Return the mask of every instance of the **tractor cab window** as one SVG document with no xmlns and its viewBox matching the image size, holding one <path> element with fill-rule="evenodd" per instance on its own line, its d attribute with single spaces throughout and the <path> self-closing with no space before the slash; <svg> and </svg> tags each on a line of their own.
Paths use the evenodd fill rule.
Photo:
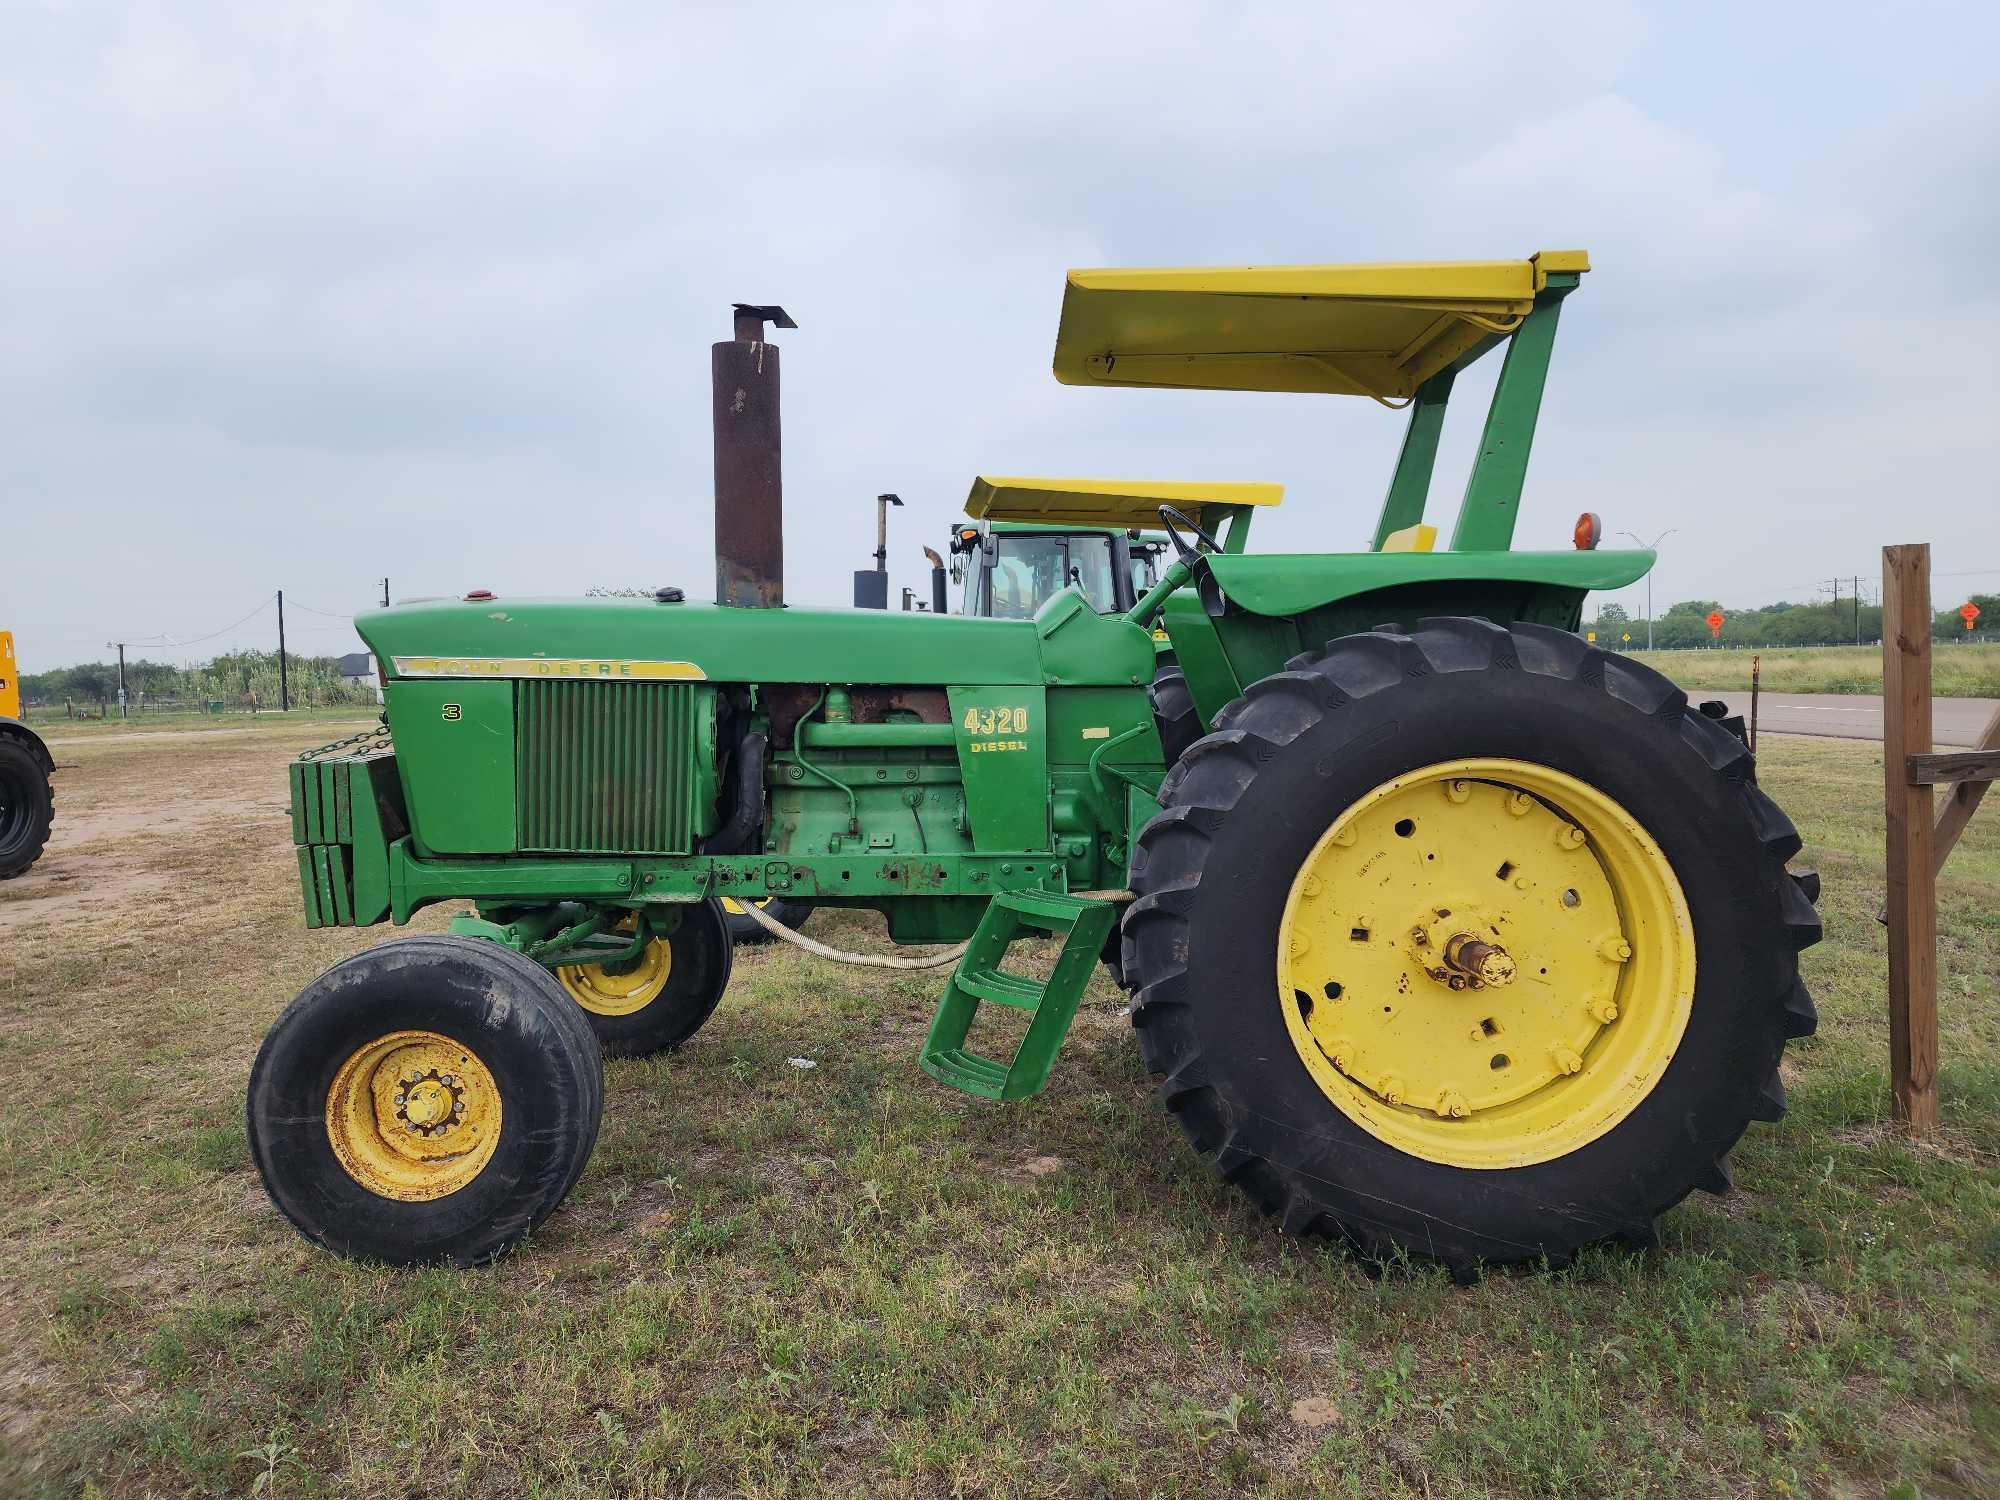
<svg viewBox="0 0 2000 1500">
<path fill-rule="evenodd" d="M 1079 586 L 1093 609 L 1103 614 L 1115 608 L 1111 539 L 1104 535 L 1067 535 L 1003 534 L 995 538 L 995 552 L 990 566 L 977 569 L 968 580 L 967 613 L 1029 620 L 1054 593 L 1073 583 Z"/>
<path fill-rule="evenodd" d="M 1130 569 L 1134 598 L 1139 598 L 1158 583 L 1157 549 L 1134 541 L 1130 550 Z"/>
</svg>

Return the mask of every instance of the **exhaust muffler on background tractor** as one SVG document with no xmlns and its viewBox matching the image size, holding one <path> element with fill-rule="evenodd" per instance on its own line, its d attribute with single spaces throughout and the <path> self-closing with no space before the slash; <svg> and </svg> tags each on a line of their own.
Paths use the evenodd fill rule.
<svg viewBox="0 0 2000 1500">
<path fill-rule="evenodd" d="M 783 533 L 779 347 L 764 340 L 765 323 L 787 330 L 797 326 L 781 306 L 734 304 L 735 337 L 712 345 L 712 373 L 715 499 L 716 602 L 721 605 L 755 608 L 783 608 Z"/>
</svg>

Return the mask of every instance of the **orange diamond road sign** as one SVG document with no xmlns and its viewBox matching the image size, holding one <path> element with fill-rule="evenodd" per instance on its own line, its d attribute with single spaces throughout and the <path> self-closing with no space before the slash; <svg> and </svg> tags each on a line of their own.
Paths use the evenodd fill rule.
<svg viewBox="0 0 2000 1500">
<path fill-rule="evenodd" d="M 1725 622 L 1725 617 L 1720 610 L 1713 610 L 1706 617 L 1705 621 L 1711 632 L 1712 638 L 1719 638 L 1719 633 Z"/>
<path fill-rule="evenodd" d="M 1960 609 L 1959 613 L 1964 622 L 1965 628 L 1969 631 L 1974 628 L 1975 622 L 1982 612 L 1977 605 L 1969 601 Z"/>
</svg>

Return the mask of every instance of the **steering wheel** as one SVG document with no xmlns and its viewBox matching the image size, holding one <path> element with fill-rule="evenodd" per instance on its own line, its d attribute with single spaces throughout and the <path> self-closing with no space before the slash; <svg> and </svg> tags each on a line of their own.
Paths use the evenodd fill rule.
<svg viewBox="0 0 2000 1500">
<path fill-rule="evenodd" d="M 1194 546 L 1183 539 L 1179 527 L 1184 527 L 1212 553 L 1218 553 L 1222 550 L 1215 537 L 1173 505 L 1160 505 L 1158 512 L 1168 537 L 1181 560 L 1191 564 L 1200 555 Z"/>
</svg>

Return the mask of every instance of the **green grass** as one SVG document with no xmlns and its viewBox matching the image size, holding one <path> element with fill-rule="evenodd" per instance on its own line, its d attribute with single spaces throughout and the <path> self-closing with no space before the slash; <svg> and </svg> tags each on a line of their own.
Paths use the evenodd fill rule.
<svg viewBox="0 0 2000 1500">
<path fill-rule="evenodd" d="M 1789 1054 L 1790 1117 L 1752 1130 L 1734 1157 L 1737 1194 L 1694 1198 L 1665 1216 L 1660 1253 L 1591 1252 L 1570 1272 L 1497 1274 L 1466 1290 L 1426 1264 L 1371 1275 L 1334 1252 L 1286 1241 L 1195 1158 L 1153 1097 L 1114 989 L 1095 983 L 1047 1094 L 1021 1105 L 989 1106 L 933 1085 L 913 1061 L 938 981 L 827 968 L 786 950 L 743 949 L 729 1000 L 682 1055 L 610 1065 L 604 1135 L 575 1195 L 524 1251 L 480 1272 L 397 1272 L 339 1262 L 307 1246 L 272 1212 L 246 1162 L 239 1112 L 242 1083 L 264 1025 L 315 971 L 384 934 L 302 931 L 277 790 L 289 745 L 262 737 L 77 748 L 75 800 L 110 806 L 198 776 L 241 786 L 244 811 L 198 837 L 111 850 L 162 880 L 85 920 L 12 928 L 0 946 L 0 1494 L 244 1494 L 268 1472 L 267 1495 L 1484 1496 L 1993 1495 L 2000 1473 L 2000 816 L 1977 822 L 1943 883 L 1943 1133 L 1918 1147 L 1886 1120 L 1878 760 L 1874 746 L 1772 738 L 1761 769 L 1824 873 L 1828 940 L 1804 955 L 1823 1026 Z M 876 919 L 822 912 L 813 931 L 845 947 L 877 942 Z"/>
<path fill-rule="evenodd" d="M 1777 693 L 1881 694 L 1881 647 L 1834 647 L 1655 651 L 1630 653 L 1689 690 L 1749 691 L 1753 656 L 1759 658 L 1761 688 Z M 2000 697 L 2000 643 L 1936 644 L 1933 650 L 1933 693 L 1949 697 Z"/>
</svg>

